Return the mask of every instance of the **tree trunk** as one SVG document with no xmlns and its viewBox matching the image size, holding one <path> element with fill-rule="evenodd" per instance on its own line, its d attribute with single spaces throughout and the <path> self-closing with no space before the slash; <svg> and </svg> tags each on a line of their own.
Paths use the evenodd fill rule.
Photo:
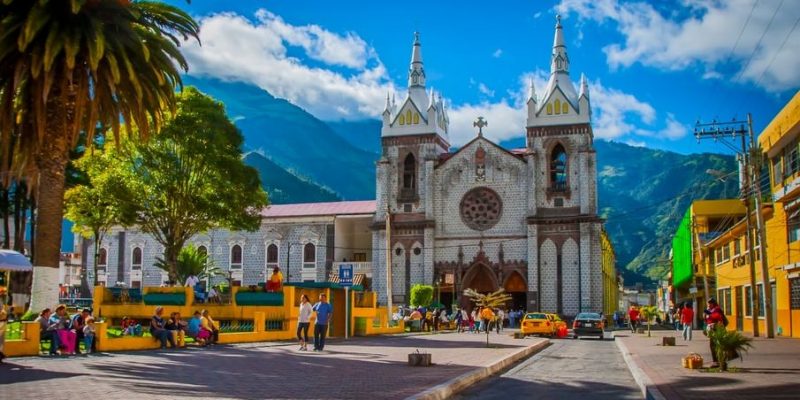
<svg viewBox="0 0 800 400">
<path fill-rule="evenodd" d="M 53 307 L 58 301 L 59 268 L 63 213 L 63 200 L 65 188 L 65 172 L 69 157 L 70 143 L 67 130 L 67 122 L 72 112 L 55 99 L 48 103 L 48 125 L 46 131 L 46 139 L 41 143 L 35 156 L 36 165 L 39 173 L 37 203 L 36 231 L 34 237 L 37 248 L 33 258 L 34 269 L 31 308 L 37 311 L 46 307 Z M 50 93 L 53 97 L 58 98 L 57 93 Z"/>
<path fill-rule="evenodd" d="M 15 197 L 18 198 L 15 202 L 15 207 L 20 210 L 19 213 L 19 227 L 15 234 L 15 241 L 14 248 L 21 253 L 26 253 L 25 248 L 26 227 L 28 218 L 27 211 L 27 201 L 25 201 L 26 191 L 25 186 L 17 186 L 17 192 Z"/>
<path fill-rule="evenodd" d="M 9 195 L 10 189 L 2 189 L 3 225 L 4 234 L 3 247 L 5 249 L 11 249 L 11 243 L 10 222 L 9 218 L 10 210 L 10 206 Z"/>
<path fill-rule="evenodd" d="M 178 271 L 177 267 L 178 259 L 178 255 L 182 247 L 172 244 L 174 245 L 165 246 L 164 251 L 164 256 L 168 266 L 169 266 L 168 274 L 168 278 L 171 284 L 173 285 L 177 284 L 178 280 Z"/>
</svg>

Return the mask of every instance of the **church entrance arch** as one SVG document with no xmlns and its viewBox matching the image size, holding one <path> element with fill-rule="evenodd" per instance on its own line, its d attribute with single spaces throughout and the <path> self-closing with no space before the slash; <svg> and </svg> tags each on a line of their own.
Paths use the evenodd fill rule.
<svg viewBox="0 0 800 400">
<path fill-rule="evenodd" d="M 515 309 L 525 308 L 527 303 L 527 283 L 521 274 L 517 271 L 513 271 L 507 277 L 503 286 L 506 292 L 512 296 L 511 308 Z"/>
<path fill-rule="evenodd" d="M 480 293 L 488 293 L 496 291 L 499 287 L 499 285 L 496 277 L 492 270 L 485 263 L 477 262 L 467 269 L 461 286 L 464 289 L 473 289 Z M 461 298 L 461 307 L 471 308 L 469 299 L 463 296 Z"/>
</svg>

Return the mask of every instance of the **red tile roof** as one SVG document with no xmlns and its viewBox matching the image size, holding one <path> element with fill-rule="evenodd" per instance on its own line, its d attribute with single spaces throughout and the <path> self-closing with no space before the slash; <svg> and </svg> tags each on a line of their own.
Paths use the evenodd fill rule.
<svg viewBox="0 0 800 400">
<path fill-rule="evenodd" d="M 376 200 L 367 200 L 365 201 L 350 201 L 294 204 L 272 205 L 262 210 L 261 215 L 267 218 L 309 216 L 357 215 L 360 214 L 374 214 L 376 210 Z"/>
</svg>

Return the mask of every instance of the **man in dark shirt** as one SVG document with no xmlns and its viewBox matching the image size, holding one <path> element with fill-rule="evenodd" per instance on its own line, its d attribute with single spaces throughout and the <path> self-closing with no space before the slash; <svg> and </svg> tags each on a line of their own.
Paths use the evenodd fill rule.
<svg viewBox="0 0 800 400">
<path fill-rule="evenodd" d="M 314 305 L 312 309 L 316 312 L 316 320 L 314 328 L 314 351 L 323 351 L 329 322 L 333 311 L 331 304 L 327 302 L 326 294 L 319 294 L 319 302 Z"/>
</svg>

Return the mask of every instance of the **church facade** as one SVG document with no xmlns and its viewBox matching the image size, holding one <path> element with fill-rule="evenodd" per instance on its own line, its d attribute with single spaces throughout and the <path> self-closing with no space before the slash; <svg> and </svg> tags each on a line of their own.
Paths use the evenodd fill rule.
<svg viewBox="0 0 800 400">
<path fill-rule="evenodd" d="M 601 245 L 602 221 L 597 215 L 596 155 L 593 146 L 590 99 L 586 79 L 582 76 L 579 90 L 575 89 L 570 77 L 570 63 L 560 21 L 556 24 L 549 81 L 541 96 L 537 95 L 532 83 L 527 103 L 526 148 L 506 150 L 482 135 L 487 121 L 477 120 L 478 135 L 455 152 L 450 151 L 448 117 L 444 102 L 431 91 L 426 93 L 425 73 L 419 37 L 414 40 L 406 97 L 398 104 L 387 97 L 381 134 L 382 154 L 377 167 L 376 211 L 373 223 L 373 249 L 390 247 L 391 251 L 373 251 L 374 285 L 385 302 L 390 291 L 394 301 L 405 303 L 410 286 L 417 283 L 436 284 L 446 305 L 467 287 L 489 292 L 503 287 L 514 296 L 515 304 L 525 303 L 528 309 L 575 315 L 581 310 L 601 310 L 602 304 Z M 386 275 L 387 253 L 390 258 L 391 278 Z"/>
<path fill-rule="evenodd" d="M 560 21 L 556 23 L 548 84 L 538 96 L 532 82 L 526 106 L 526 147 L 507 150 L 482 135 L 490 126 L 480 117 L 476 122 L 476 137 L 456 151 L 450 151 L 448 110 L 441 96 L 428 90 L 419 35 L 414 37 L 406 96 L 399 102 L 387 95 L 381 133 L 382 153 L 376 163 L 376 201 L 275 205 L 264 210 L 262 227 L 256 232 L 211 231 L 192 240 L 192 244 L 203 247 L 219 267 L 227 271 L 229 280 L 248 286 L 263 281 L 275 265 L 281 267 L 290 280 L 325 280 L 343 262 L 356 265 L 356 271 L 367 275 L 381 303 L 408 304 L 410 288 L 419 283 L 435 285 L 442 303 L 464 302 L 459 294 L 467 287 L 484 292 L 504 288 L 513 295 L 515 306 L 572 316 L 581 311 L 602 311 L 603 299 L 601 256 L 602 221 L 597 215 L 596 155 L 594 150 L 588 85 L 583 75 L 577 91 L 570 78 L 570 63 Z M 166 277 L 152 265 L 162 249 L 151 237 L 135 230 L 115 229 L 104 243 L 97 264 L 102 283 L 136 286 L 158 285 Z M 84 245 L 84 264 L 93 270 L 92 246 Z"/>
</svg>

